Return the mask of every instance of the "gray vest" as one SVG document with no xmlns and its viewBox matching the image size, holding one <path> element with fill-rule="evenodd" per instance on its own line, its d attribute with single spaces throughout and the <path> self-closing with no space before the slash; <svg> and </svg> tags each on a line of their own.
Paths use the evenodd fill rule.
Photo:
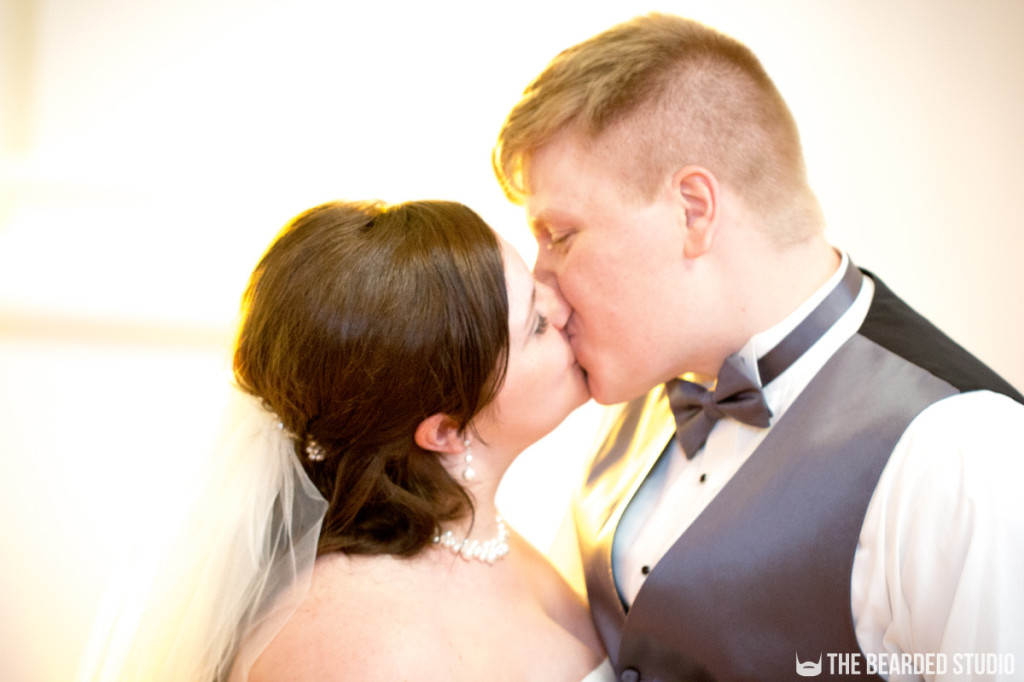
<svg viewBox="0 0 1024 682">
<path fill-rule="evenodd" d="M 796 661 L 816 661 L 826 653 L 859 653 L 851 612 L 850 575 L 864 514 L 890 453 L 910 422 L 928 405 L 963 390 L 992 387 L 1021 401 L 1020 395 L 896 298 L 876 279 L 876 294 L 864 325 L 823 367 L 736 474 L 651 571 L 627 614 L 618 595 L 611 572 L 611 544 L 622 512 L 674 433 L 674 423 L 662 386 L 630 404 L 595 457 L 575 511 L 589 600 L 596 627 L 622 680 L 779 680 L 796 678 Z M 822 675 L 814 679 L 828 679 L 828 660 L 823 658 Z"/>
</svg>

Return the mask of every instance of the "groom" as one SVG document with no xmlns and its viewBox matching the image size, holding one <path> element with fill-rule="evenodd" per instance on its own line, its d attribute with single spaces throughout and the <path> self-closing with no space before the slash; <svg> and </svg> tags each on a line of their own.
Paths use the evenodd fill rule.
<svg viewBox="0 0 1024 682">
<path fill-rule="evenodd" d="M 755 56 L 743 45 L 693 21 L 654 13 L 619 25 L 558 55 L 526 91 L 502 127 L 493 162 L 508 197 L 525 205 L 539 251 L 534 274 L 557 288 L 574 311 L 565 328 L 597 402 L 625 405 L 595 456 L 574 509 L 587 588 L 595 623 L 621 680 L 790 679 L 821 661 L 824 677 L 842 672 L 899 674 L 910 653 L 952 663 L 956 655 L 998 654 L 1024 667 L 1024 498 L 1017 488 L 1024 452 L 1022 396 L 825 240 L 823 215 L 807 181 L 797 129 L 788 108 Z"/>
</svg>

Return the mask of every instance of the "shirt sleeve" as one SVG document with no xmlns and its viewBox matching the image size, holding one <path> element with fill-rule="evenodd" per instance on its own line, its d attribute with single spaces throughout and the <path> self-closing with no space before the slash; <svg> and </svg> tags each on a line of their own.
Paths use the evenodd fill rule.
<svg viewBox="0 0 1024 682">
<path fill-rule="evenodd" d="M 937 655 L 927 675 L 890 675 L 889 680 L 1017 680 L 1024 671 L 1024 473 L 1024 405 L 986 390 L 952 396 L 927 408 L 909 426 L 892 453 L 867 510 L 851 577 L 853 614 L 859 643 L 866 654 L 920 653 Z"/>
</svg>

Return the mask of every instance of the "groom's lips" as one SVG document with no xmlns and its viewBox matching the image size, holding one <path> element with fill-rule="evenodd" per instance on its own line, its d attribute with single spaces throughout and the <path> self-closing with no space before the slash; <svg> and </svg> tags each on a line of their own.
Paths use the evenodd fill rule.
<svg viewBox="0 0 1024 682">
<path fill-rule="evenodd" d="M 568 342 L 573 353 L 576 363 L 580 365 L 580 358 L 578 344 L 578 335 L 571 332 L 567 334 Z"/>
</svg>

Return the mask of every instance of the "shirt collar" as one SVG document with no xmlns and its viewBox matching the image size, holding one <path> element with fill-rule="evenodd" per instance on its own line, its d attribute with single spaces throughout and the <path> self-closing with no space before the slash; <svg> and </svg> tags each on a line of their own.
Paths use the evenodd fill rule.
<svg viewBox="0 0 1024 682">
<path fill-rule="evenodd" d="M 846 252 L 840 252 L 841 260 L 836 270 L 825 283 L 816 290 L 785 318 L 771 327 L 754 335 L 737 353 L 744 367 L 761 383 L 757 368 L 757 361 L 766 354 L 780 342 L 807 317 L 840 281 L 847 269 L 849 258 Z"/>
</svg>

